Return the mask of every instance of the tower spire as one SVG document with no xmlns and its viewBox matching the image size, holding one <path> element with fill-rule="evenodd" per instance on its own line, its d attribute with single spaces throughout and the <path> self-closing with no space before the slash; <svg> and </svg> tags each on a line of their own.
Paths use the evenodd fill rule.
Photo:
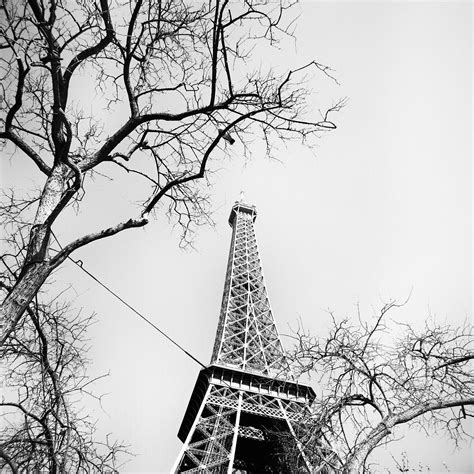
<svg viewBox="0 0 474 474">
<path fill-rule="evenodd" d="M 232 230 L 232 237 L 218 327 L 210 365 L 200 371 L 178 434 L 184 444 L 172 472 L 230 473 L 235 472 L 256 473 L 309 472 L 311 468 L 298 440 L 297 433 L 308 412 L 308 407 L 316 395 L 311 387 L 298 384 L 292 373 L 282 346 L 270 306 L 264 280 L 254 229 L 254 224 L 257 214 L 255 206 L 245 204 L 242 197 L 231 209 L 229 220 Z M 290 459 L 286 454 L 291 451 Z"/>
</svg>

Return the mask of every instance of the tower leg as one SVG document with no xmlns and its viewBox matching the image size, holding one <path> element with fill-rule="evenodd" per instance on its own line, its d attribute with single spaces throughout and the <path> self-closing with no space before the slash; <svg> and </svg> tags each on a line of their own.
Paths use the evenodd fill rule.
<svg viewBox="0 0 474 474">
<path fill-rule="evenodd" d="M 198 423 L 201 417 L 201 415 L 208 397 L 211 389 L 210 385 L 207 390 L 204 398 L 201 405 L 198 413 L 193 423 L 193 425 L 189 432 L 185 442 L 182 447 L 178 456 L 170 472 L 175 473 L 180 472 L 179 469 L 181 463 L 183 459 L 184 454 L 187 450 L 193 434 Z"/>
<path fill-rule="evenodd" d="M 236 448 L 239 430 L 240 424 L 240 419 L 242 402 L 243 394 L 244 393 L 240 392 L 236 417 L 234 428 L 234 431 L 230 455 L 229 464 L 227 472 L 228 474 L 232 474 L 234 462 Z"/>
<path fill-rule="evenodd" d="M 232 472 L 232 458 L 237 440 L 240 410 L 240 406 L 242 395 L 234 391 L 228 391 L 224 388 L 211 384 L 208 388 L 192 427 L 172 471 L 176 473 L 189 472 L 204 472 L 221 473 Z M 220 402 L 225 398 L 225 403 Z"/>
<path fill-rule="evenodd" d="M 290 432 L 293 437 L 295 441 L 298 452 L 298 454 L 302 459 L 304 464 L 308 471 L 308 472 L 312 472 L 312 469 L 306 455 L 305 455 L 303 447 L 297 436 L 291 423 L 289 419 L 286 411 L 282 404 L 281 400 L 278 400 L 278 403 L 282 412 L 283 413 L 289 428 Z"/>
</svg>

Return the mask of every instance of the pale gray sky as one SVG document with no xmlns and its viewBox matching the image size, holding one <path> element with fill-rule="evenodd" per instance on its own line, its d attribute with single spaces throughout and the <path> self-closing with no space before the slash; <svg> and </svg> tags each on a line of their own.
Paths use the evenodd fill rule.
<svg viewBox="0 0 474 474">
<path fill-rule="evenodd" d="M 209 361 L 217 324 L 231 233 L 226 220 L 231 206 L 244 188 L 247 201 L 258 206 L 256 228 L 271 305 L 282 333 L 299 318 L 315 334 L 324 332 L 329 322 L 327 308 L 342 316 L 353 313 L 358 302 L 368 319 L 389 298 L 405 298 L 413 287 L 410 303 L 395 314 L 398 319 L 420 325 L 430 313 L 442 321 L 458 323 L 472 315 L 471 141 L 472 127 L 472 5 L 468 2 L 303 2 L 297 31 L 298 47 L 285 49 L 276 59 L 290 66 L 315 59 L 336 69 L 340 88 L 322 81 L 316 100 L 326 101 L 346 96 L 351 100 L 337 118 L 339 128 L 321 139 L 315 155 L 302 146 L 281 147 L 277 163 L 262 158 L 262 147 L 256 142 L 252 160 L 244 164 L 236 147 L 233 160 L 214 164 L 220 168 L 213 191 L 216 229 L 200 227 L 193 252 L 178 249 L 179 233 L 173 232 L 163 216 L 143 230 L 128 231 L 113 239 L 95 243 L 77 253 L 87 267 L 137 308 L 145 313 L 205 363 Z M 102 400 L 105 413 L 96 409 L 100 430 L 128 442 L 137 455 L 124 469 L 128 472 L 168 472 L 181 446 L 176 435 L 200 368 L 70 264 L 56 274 L 56 280 L 72 283 L 77 293 L 76 306 L 98 313 L 98 322 L 91 330 L 92 373 L 110 372 L 111 376 L 96 389 L 109 394 Z M 467 446 L 453 456 L 448 441 L 411 433 L 409 441 L 390 447 L 398 453 L 405 449 L 415 462 L 429 463 L 434 471 L 441 470 L 445 459 L 452 472 L 472 472 L 472 458 Z M 117 194 L 105 193 L 106 183 L 98 179 L 94 190 L 91 186 L 77 221 L 86 228 L 98 228 L 103 220 L 112 222 L 123 216 L 117 195 L 125 202 L 134 198 L 136 190 L 124 188 Z M 35 181 L 27 163 L 23 170 L 22 187 Z M 79 231 L 68 221 L 61 232 L 63 240 Z M 381 450 L 371 460 L 384 462 L 391 457 Z M 21 178 L 13 168 L 4 168 L 14 181 Z"/>
</svg>

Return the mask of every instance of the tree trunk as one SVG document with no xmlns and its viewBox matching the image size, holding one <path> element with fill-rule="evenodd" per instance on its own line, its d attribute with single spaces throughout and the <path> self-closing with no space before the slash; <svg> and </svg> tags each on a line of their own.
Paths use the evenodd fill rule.
<svg viewBox="0 0 474 474">
<path fill-rule="evenodd" d="M 368 436 L 366 440 L 356 447 L 354 453 L 350 455 L 346 463 L 343 468 L 343 474 L 358 474 L 363 473 L 366 460 L 370 453 L 379 445 L 380 441 L 391 433 L 391 427 L 394 425 L 387 422 L 381 422 Z"/>
<path fill-rule="evenodd" d="M 30 232 L 27 254 L 19 276 L 13 288 L 0 306 L 0 345 L 2 345 L 21 317 L 29 304 L 37 293 L 48 276 L 54 269 L 49 262 L 50 227 L 52 223 L 48 220 L 59 202 L 66 188 L 68 169 L 65 165 L 61 164 L 54 167 L 47 179 L 41 195 L 33 226 Z"/>
<path fill-rule="evenodd" d="M 10 332 L 13 330 L 29 304 L 37 293 L 44 282 L 53 269 L 48 262 L 43 261 L 38 263 L 32 263 L 23 267 L 22 275 L 17 282 L 10 293 L 5 299 L 0 307 L 0 323 L 1 325 L 0 346 L 3 345 Z"/>
<path fill-rule="evenodd" d="M 359 474 L 363 472 L 363 468 L 365 459 L 368 454 L 364 448 L 363 453 L 359 451 L 358 453 L 350 457 L 348 462 L 345 465 L 343 469 L 343 474 Z"/>
</svg>

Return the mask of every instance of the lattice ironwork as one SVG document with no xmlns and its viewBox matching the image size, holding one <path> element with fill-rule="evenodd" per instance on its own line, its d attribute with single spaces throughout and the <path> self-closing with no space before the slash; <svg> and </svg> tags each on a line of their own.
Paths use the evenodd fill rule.
<svg viewBox="0 0 474 474">
<path fill-rule="evenodd" d="M 216 339 L 211 362 L 284 379 L 294 379 L 282 346 L 269 303 L 253 224 L 256 214 L 255 207 L 238 203 L 233 208 L 230 221 L 233 228 L 232 242 Z"/>
<path fill-rule="evenodd" d="M 232 209 L 229 221 L 233 230 L 222 304 L 216 338 L 210 366 L 201 371 L 182 424 L 179 435 L 184 445 L 174 467 L 175 472 L 226 473 L 249 472 L 281 473 L 290 472 L 310 472 L 310 466 L 301 450 L 295 431 L 308 412 L 308 405 L 315 394 L 309 387 L 299 386 L 294 379 L 283 349 L 271 310 L 266 289 L 253 225 L 256 215 L 256 208 L 237 202 Z M 287 440 L 299 453 L 297 466 L 289 465 L 284 454 L 286 447 L 281 440 Z"/>
<path fill-rule="evenodd" d="M 208 402 L 220 406 L 231 408 L 236 408 L 239 404 L 242 411 L 265 417 L 287 419 L 294 421 L 300 421 L 306 413 L 306 404 L 301 402 L 295 402 L 281 399 L 276 397 L 246 392 L 242 390 L 242 399 L 240 402 L 238 397 L 239 391 L 237 390 L 224 387 L 220 387 L 212 392 L 208 398 Z"/>
<path fill-rule="evenodd" d="M 236 403 L 218 403 L 221 398 L 227 400 L 219 395 L 219 387 L 210 385 L 200 411 L 200 415 L 182 454 L 179 466 L 179 472 L 201 472 L 224 473 L 228 469 L 236 426 L 239 393 L 227 393 L 229 401 L 233 401 L 233 394 L 236 398 Z"/>
<path fill-rule="evenodd" d="M 248 426 L 242 426 L 244 427 L 239 427 L 238 435 L 239 437 L 256 439 L 264 441 L 265 439 L 263 431 L 260 429 Z"/>
<path fill-rule="evenodd" d="M 307 407 L 305 403 L 285 403 L 279 398 L 250 393 L 243 390 L 234 389 L 210 384 L 201 405 L 198 416 L 179 457 L 176 472 L 200 472 L 223 473 L 232 471 L 238 439 L 249 439 L 261 444 L 270 440 L 274 445 L 275 432 L 282 432 L 290 438 L 294 432 L 291 422 L 300 421 Z M 278 426 L 268 421 L 273 419 L 279 421 Z M 246 420 L 241 422 L 246 414 Z M 284 472 L 271 470 L 270 472 Z"/>
</svg>

